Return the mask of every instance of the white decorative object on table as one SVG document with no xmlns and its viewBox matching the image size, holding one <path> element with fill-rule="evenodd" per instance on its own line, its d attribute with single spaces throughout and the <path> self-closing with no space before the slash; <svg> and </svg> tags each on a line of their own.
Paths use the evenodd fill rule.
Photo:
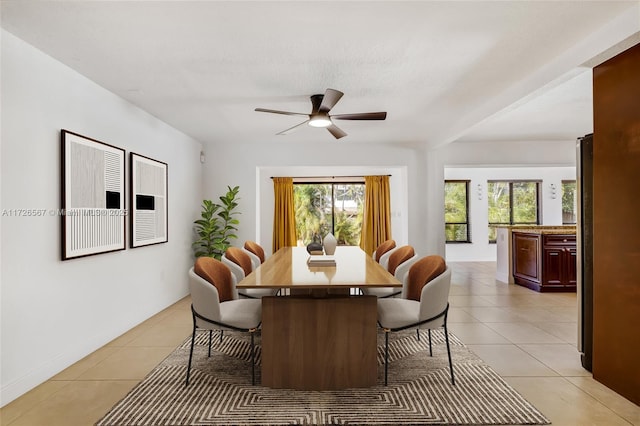
<svg viewBox="0 0 640 426">
<path fill-rule="evenodd" d="M 325 254 L 328 255 L 334 255 L 337 244 L 337 241 L 335 237 L 330 233 L 328 233 L 325 237 L 323 241 L 323 245 Z"/>
</svg>

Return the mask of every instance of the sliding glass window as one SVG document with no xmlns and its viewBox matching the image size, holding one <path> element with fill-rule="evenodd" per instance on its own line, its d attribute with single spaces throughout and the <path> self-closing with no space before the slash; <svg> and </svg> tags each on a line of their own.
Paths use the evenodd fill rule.
<svg viewBox="0 0 640 426">
<path fill-rule="evenodd" d="M 446 243 L 467 243 L 471 242 L 470 236 L 469 215 L 469 180 L 446 180 L 444 189 L 445 197 L 445 229 Z"/>
<path fill-rule="evenodd" d="M 489 181 L 487 193 L 488 201 L 489 243 L 496 243 L 496 226 L 503 225 L 539 225 L 540 197 L 539 198 L 540 189 L 540 181 Z"/>
<path fill-rule="evenodd" d="M 358 245 L 360 241 L 364 200 L 365 184 L 360 182 L 320 183 L 298 183 L 294 183 L 294 202 L 296 221 L 296 229 L 300 245 L 306 245 L 312 242 L 320 242 L 329 231 L 336 237 L 339 245 Z"/>
</svg>

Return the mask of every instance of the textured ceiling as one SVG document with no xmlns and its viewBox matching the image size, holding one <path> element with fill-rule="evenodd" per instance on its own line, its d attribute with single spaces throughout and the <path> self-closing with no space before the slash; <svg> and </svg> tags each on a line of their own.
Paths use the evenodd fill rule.
<svg viewBox="0 0 640 426">
<path fill-rule="evenodd" d="M 304 143 L 330 142 L 335 139 L 325 130 L 304 126 L 287 136 L 274 135 L 304 120 L 300 117 L 254 112 L 257 107 L 308 113 L 311 108 L 309 96 L 330 87 L 346 93 L 331 113 L 388 111 L 387 121 L 345 121 L 335 122 L 349 135 L 338 143 L 360 142 L 439 145 L 456 140 L 571 139 L 591 131 L 590 70 L 581 66 L 640 30 L 638 1 L 506 1 L 320 2 L 106 1 L 1 1 L 2 27 L 110 90 L 205 144 L 274 141 Z"/>
</svg>

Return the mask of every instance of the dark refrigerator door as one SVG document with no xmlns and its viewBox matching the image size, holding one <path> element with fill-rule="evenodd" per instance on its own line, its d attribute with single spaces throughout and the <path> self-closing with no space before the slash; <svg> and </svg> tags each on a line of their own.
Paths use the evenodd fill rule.
<svg viewBox="0 0 640 426">
<path fill-rule="evenodd" d="M 578 213 L 577 234 L 578 256 L 578 281 L 577 285 L 579 318 L 578 319 L 578 348 L 581 353 L 581 362 L 585 369 L 592 371 L 593 309 L 593 172 L 593 135 L 589 134 L 577 140 L 577 201 Z"/>
</svg>

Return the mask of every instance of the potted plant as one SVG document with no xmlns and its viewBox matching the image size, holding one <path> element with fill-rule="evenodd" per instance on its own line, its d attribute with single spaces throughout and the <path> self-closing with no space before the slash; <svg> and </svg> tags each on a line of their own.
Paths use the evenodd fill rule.
<svg viewBox="0 0 640 426">
<path fill-rule="evenodd" d="M 205 199 L 202 204 L 201 219 L 194 221 L 196 234 L 198 238 L 192 245 L 194 250 L 195 257 L 207 256 L 219 259 L 231 244 L 230 239 L 237 239 L 236 231 L 239 220 L 234 217 L 241 212 L 236 212 L 239 188 L 237 185 L 232 189 L 229 185 L 227 193 L 219 198 L 221 202 L 220 204 Z"/>
</svg>

